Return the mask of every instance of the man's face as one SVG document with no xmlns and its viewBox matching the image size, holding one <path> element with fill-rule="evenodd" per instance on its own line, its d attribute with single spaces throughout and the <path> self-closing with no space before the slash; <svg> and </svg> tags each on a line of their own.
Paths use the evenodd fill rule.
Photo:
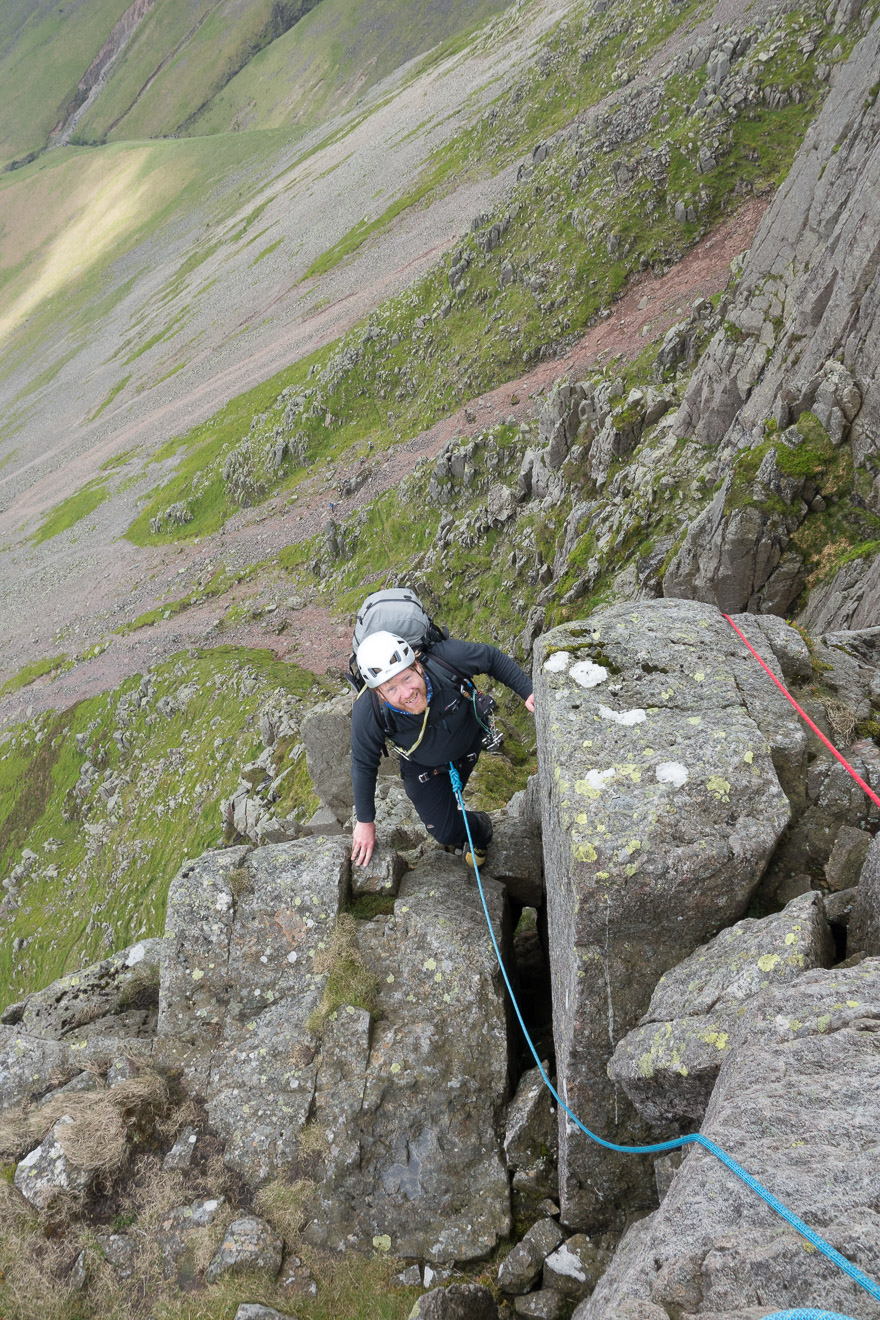
<svg viewBox="0 0 880 1320">
<path fill-rule="evenodd" d="M 427 705 L 427 690 L 424 676 L 420 666 L 416 663 L 379 686 L 378 691 L 381 697 L 393 706 L 414 714 L 423 713 Z"/>
</svg>

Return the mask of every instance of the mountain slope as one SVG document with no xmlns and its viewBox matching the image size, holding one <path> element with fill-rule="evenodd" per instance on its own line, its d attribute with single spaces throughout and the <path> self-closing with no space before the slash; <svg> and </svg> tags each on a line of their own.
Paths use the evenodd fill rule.
<svg viewBox="0 0 880 1320">
<path fill-rule="evenodd" d="M 68 102 L 73 98 L 80 78 L 98 54 L 108 34 L 129 7 L 129 0 L 35 0 L 11 0 L 0 7 L 0 163 L 42 149 Z"/>
<path fill-rule="evenodd" d="M 285 125 L 303 131 L 350 107 L 381 79 L 438 43 L 449 41 L 464 28 L 474 28 L 507 5 L 510 0 L 411 0 L 402 23 L 399 0 L 325 0 L 293 29 L 255 57 L 184 127 L 184 132 L 199 134 Z"/>
</svg>

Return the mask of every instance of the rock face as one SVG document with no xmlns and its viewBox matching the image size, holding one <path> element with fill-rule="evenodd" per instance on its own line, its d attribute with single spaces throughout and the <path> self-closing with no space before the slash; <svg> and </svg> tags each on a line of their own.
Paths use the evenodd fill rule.
<svg viewBox="0 0 880 1320">
<path fill-rule="evenodd" d="M 848 947 L 853 951 L 862 951 L 873 957 L 880 957 L 880 835 L 872 842 L 860 876 L 848 932 Z"/>
<path fill-rule="evenodd" d="M 333 701 L 316 706 L 302 719 L 301 734 L 306 751 L 308 770 L 319 794 L 340 820 L 346 820 L 353 808 L 353 796 L 349 755 L 352 698 L 350 693 L 344 693 Z"/>
<path fill-rule="evenodd" d="M 367 966 L 377 979 L 377 1008 L 372 1025 L 340 1016 L 324 1039 L 316 1084 L 315 1121 L 329 1136 L 316 1216 L 305 1232 L 311 1242 L 340 1249 L 355 1238 L 371 1247 L 377 1239 L 395 1253 L 439 1262 L 483 1256 L 510 1228 L 509 1185 L 493 1114 L 508 1095 L 507 1023 L 504 993 L 478 896 L 457 860 L 437 851 L 404 877 L 393 916 L 359 924 L 358 945 Z M 510 942 L 502 887 L 486 880 L 487 899 L 502 949 Z"/>
<path fill-rule="evenodd" d="M 875 370 L 880 348 L 880 293 L 876 197 L 880 188 L 880 101 L 876 94 L 876 73 L 880 58 L 880 22 L 875 21 L 838 78 L 755 236 L 725 321 L 698 364 L 674 423 L 674 430 L 719 451 L 720 475 L 727 475 L 725 487 L 690 529 L 664 580 L 664 594 L 713 601 L 729 611 L 750 608 L 783 613 L 804 585 L 802 556 L 790 547 L 790 538 L 821 491 L 822 456 L 815 452 L 809 462 L 798 429 L 806 413 L 821 425 L 829 451 L 848 446 L 857 471 L 860 505 L 876 513 L 880 507 L 876 458 L 880 444 L 880 391 Z M 804 619 L 812 630 L 834 626 L 860 628 L 876 623 L 880 584 L 876 561 L 866 575 L 863 563 L 851 563 L 813 596 Z M 741 450 L 763 444 L 765 420 L 771 419 L 780 438 L 766 448 L 759 470 L 748 475 L 749 499 L 736 499 L 737 476 L 732 464 Z M 801 446 L 800 460 L 786 461 Z"/>
<path fill-rule="evenodd" d="M 509 1184 L 494 1117 L 509 1092 L 506 1006 L 479 899 L 460 862 L 438 851 L 403 879 L 393 916 L 350 924 L 350 946 L 333 952 L 337 917 L 349 894 L 349 844 L 341 838 L 210 853 L 183 868 L 170 888 L 159 1019 L 160 1042 L 185 1050 L 187 1085 L 205 1100 L 212 1124 L 225 1143 L 225 1160 L 254 1186 L 275 1175 L 299 1176 L 304 1170 L 318 1185 L 314 1217 L 306 1232 L 311 1242 L 341 1248 L 386 1241 L 396 1254 L 440 1261 L 484 1255 L 509 1228 Z M 509 921 L 502 886 L 485 881 L 498 938 L 509 946 Z M 332 977 L 336 1008 L 322 1014 L 322 995 Z M 366 989 L 372 1007 L 358 1005 Z M 346 983 L 356 999 L 346 1003 Z"/>
<path fill-rule="evenodd" d="M 793 984 L 765 992 L 751 1002 L 731 1042 L 704 1122 L 703 1133 L 754 1175 L 785 1204 L 874 1280 L 880 1271 L 880 1242 L 877 1231 L 875 1147 L 880 1089 L 880 1058 L 876 1045 L 880 1013 L 880 962 L 871 958 L 853 969 L 807 972 Z M 658 1212 L 632 1226 L 592 1296 L 575 1310 L 575 1320 L 621 1320 L 625 1317 L 749 1315 L 795 1307 L 815 1307 L 863 1320 L 878 1320 L 880 1306 L 838 1268 L 815 1251 L 709 1152 L 694 1147 L 685 1158 Z"/>
<path fill-rule="evenodd" d="M 747 919 L 728 928 L 660 978 L 640 1026 L 620 1042 L 608 1066 L 609 1076 L 622 1086 L 645 1120 L 666 1131 L 671 1125 L 682 1132 L 699 1128 L 723 1060 L 748 1002 L 763 989 L 793 980 L 809 968 L 830 966 L 836 950 L 819 893 L 808 892 L 792 901 L 782 912 L 760 920 Z"/>
<path fill-rule="evenodd" d="M 17 1167 L 14 1176 L 14 1184 L 27 1200 L 38 1209 L 46 1209 L 59 1194 L 85 1192 L 94 1178 L 93 1172 L 77 1168 L 66 1157 L 62 1143 L 63 1129 L 74 1121 L 68 1114 L 58 1120 L 41 1144 L 31 1151 Z"/>
<path fill-rule="evenodd" d="M 561 1095 L 586 1126 L 606 1138 L 631 1143 L 642 1127 L 605 1072 L 617 1042 L 637 1024 L 661 975 L 743 912 L 791 813 L 773 765 L 771 740 L 783 743 L 795 764 L 804 760 L 805 738 L 794 725 L 782 698 L 714 609 L 691 602 L 662 601 L 612 608 L 546 633 L 537 646 L 535 666 L 549 930 L 553 959 L 554 1030 Z M 612 1160 L 564 1121 L 560 1123 L 560 1191 L 564 1222 L 583 1229 L 609 1222 L 625 1193 L 636 1194 L 644 1173 L 639 1160 Z"/>
<path fill-rule="evenodd" d="M 77 1039 L 85 1033 L 124 1036 L 151 1035 L 155 1030 L 155 1008 L 158 997 L 159 964 L 162 947 L 162 939 L 146 939 L 83 970 L 69 975 L 4 1011 L 2 1020 L 28 1035 L 48 1040 Z"/>
</svg>

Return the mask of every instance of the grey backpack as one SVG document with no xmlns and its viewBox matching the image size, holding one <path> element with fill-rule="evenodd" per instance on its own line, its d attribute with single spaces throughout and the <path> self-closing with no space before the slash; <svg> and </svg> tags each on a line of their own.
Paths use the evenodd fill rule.
<svg viewBox="0 0 880 1320">
<path fill-rule="evenodd" d="M 372 594 L 366 598 L 357 614 L 352 641 L 352 652 L 349 662 L 350 681 L 357 691 L 365 684 L 356 663 L 356 650 L 366 637 L 378 631 L 387 631 L 406 640 L 416 650 L 423 650 L 435 642 L 449 638 L 449 631 L 435 624 L 415 592 L 408 588 L 389 588 Z"/>
</svg>

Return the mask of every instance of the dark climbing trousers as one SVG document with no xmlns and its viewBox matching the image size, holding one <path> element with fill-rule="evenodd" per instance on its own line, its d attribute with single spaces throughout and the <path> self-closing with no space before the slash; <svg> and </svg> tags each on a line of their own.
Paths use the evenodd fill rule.
<svg viewBox="0 0 880 1320">
<path fill-rule="evenodd" d="M 430 769 L 401 758 L 401 774 L 406 793 L 427 830 L 437 843 L 449 847 L 464 848 L 468 842 L 463 815 L 453 790 L 447 766 Z M 493 831 L 490 819 L 486 813 L 467 811 L 467 821 L 476 848 L 484 848 L 491 839 Z M 476 765 L 482 743 L 481 733 L 470 753 L 454 762 L 464 787 Z"/>
</svg>

